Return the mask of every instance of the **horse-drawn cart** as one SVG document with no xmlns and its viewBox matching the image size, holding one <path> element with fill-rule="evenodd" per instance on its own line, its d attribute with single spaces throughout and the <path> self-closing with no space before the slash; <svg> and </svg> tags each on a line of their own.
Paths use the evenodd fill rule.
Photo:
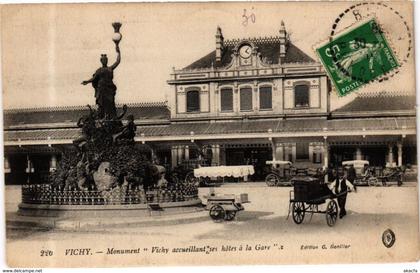
<svg viewBox="0 0 420 273">
<path fill-rule="evenodd" d="M 353 166 L 355 169 L 357 177 L 355 179 L 353 183 L 358 186 L 378 186 L 383 185 L 383 181 L 376 176 L 375 169 L 374 167 L 369 167 L 369 161 L 365 160 L 352 160 L 348 161 L 343 161 L 341 165 L 345 168 L 350 168 L 348 167 Z"/>
<path fill-rule="evenodd" d="M 292 162 L 288 161 L 272 160 L 266 161 L 266 165 L 270 165 L 270 171 L 266 176 L 265 180 L 268 186 L 287 186 L 291 185 L 292 172 L 291 171 L 292 166 Z"/>
<path fill-rule="evenodd" d="M 395 181 L 396 181 L 398 186 L 401 186 L 403 183 L 405 171 L 405 168 L 401 167 L 387 167 L 382 172 L 382 174 L 379 178 L 382 182 L 383 185 L 386 186 L 388 182 Z"/>
<path fill-rule="evenodd" d="M 288 219 L 291 211 L 293 220 L 296 224 L 300 224 L 303 222 L 306 213 L 310 213 L 311 220 L 314 213 L 325 214 L 327 223 L 331 227 L 335 225 L 338 214 L 338 206 L 335 199 L 340 195 L 333 194 L 326 184 L 322 183 L 318 179 L 306 176 L 307 177 L 297 177 L 293 179 L 294 190 L 289 192 L 289 210 L 287 218 Z M 325 210 L 320 209 L 319 205 L 327 203 Z"/>
</svg>

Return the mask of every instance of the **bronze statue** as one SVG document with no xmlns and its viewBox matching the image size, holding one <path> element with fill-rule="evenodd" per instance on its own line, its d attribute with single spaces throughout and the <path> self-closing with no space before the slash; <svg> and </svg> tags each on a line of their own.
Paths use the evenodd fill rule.
<svg viewBox="0 0 420 273">
<path fill-rule="evenodd" d="M 117 58 L 116 62 L 112 65 L 108 67 L 108 59 L 106 54 L 102 54 L 100 60 L 103 66 L 97 70 L 94 74 L 91 79 L 82 82 L 83 86 L 91 82 L 95 90 L 95 95 L 96 103 L 98 107 L 98 118 L 112 119 L 116 117 L 115 96 L 117 88 L 113 81 L 113 71 L 119 64 L 121 60 L 121 56 L 120 51 L 118 44 L 116 46 Z"/>
<path fill-rule="evenodd" d="M 89 111 L 90 109 L 89 115 L 82 116 L 77 122 L 77 126 L 82 129 L 82 135 L 78 138 L 74 140 L 73 141 L 73 145 L 80 151 L 82 151 L 84 146 L 86 145 L 88 141 L 92 138 L 94 134 L 96 129 L 95 126 L 96 114 L 94 110 L 88 105 Z"/>
<path fill-rule="evenodd" d="M 115 33 L 113 39 L 116 46 L 117 58 L 116 62 L 112 65 L 108 67 L 108 59 L 106 54 L 102 54 L 100 60 L 102 65 L 94 74 L 91 79 L 82 82 L 83 86 L 91 82 L 95 90 L 95 95 L 96 103 L 98 107 L 98 117 L 102 119 L 104 118 L 110 120 L 116 118 L 115 96 L 117 88 L 113 81 L 113 73 L 114 69 L 118 66 L 121 60 L 121 56 L 120 52 L 119 43 L 122 37 L 119 31 L 122 23 L 112 23 Z"/>
<path fill-rule="evenodd" d="M 132 115 L 128 115 L 127 117 L 128 121 L 126 126 L 122 127 L 121 131 L 113 135 L 113 142 L 115 142 L 120 139 L 125 139 L 129 141 L 134 141 L 134 138 L 136 134 L 136 126 L 134 122 L 134 116 Z"/>
</svg>

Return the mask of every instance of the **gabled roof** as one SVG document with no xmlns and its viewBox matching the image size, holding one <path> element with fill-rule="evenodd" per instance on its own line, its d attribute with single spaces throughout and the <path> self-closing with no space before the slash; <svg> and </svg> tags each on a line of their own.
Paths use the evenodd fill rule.
<svg viewBox="0 0 420 273">
<path fill-rule="evenodd" d="M 379 92 L 362 93 L 359 95 L 352 101 L 342 107 L 337 109 L 332 112 L 333 115 L 342 115 L 346 113 L 350 113 L 353 115 L 359 113 L 366 113 L 371 116 L 375 113 L 379 115 L 395 115 L 396 113 L 407 114 L 411 113 L 415 114 L 416 99 L 414 94 L 401 93 L 387 92 L 383 91 L 378 93 Z"/>
<path fill-rule="evenodd" d="M 216 62 L 216 51 L 213 51 L 184 68 L 185 70 L 196 69 L 201 69 L 214 67 L 215 68 L 227 66 L 231 62 L 233 51 L 236 45 L 242 41 L 240 40 L 226 40 L 224 49 L 222 52 L 222 57 L 221 62 Z M 261 54 L 261 57 L 264 62 L 270 64 L 278 64 L 279 62 L 280 44 L 279 37 L 270 37 L 268 38 L 255 38 L 247 40 L 258 46 L 258 50 Z M 283 63 L 311 63 L 316 61 L 310 57 L 292 43 L 289 40 L 287 47 L 286 56 L 280 60 Z"/>
<path fill-rule="evenodd" d="M 89 113 L 87 106 L 73 106 L 71 107 L 38 108 L 26 109 L 18 109 L 4 110 L 4 125 L 5 127 L 43 124 L 67 124 L 70 126 L 74 125 L 80 117 Z M 159 120 L 169 120 L 170 116 L 170 112 L 165 102 L 158 102 L 156 103 L 139 103 L 127 104 L 128 107 L 127 114 L 133 114 L 136 120 L 144 121 Z M 121 105 L 119 105 L 117 111 L 121 114 Z"/>
</svg>

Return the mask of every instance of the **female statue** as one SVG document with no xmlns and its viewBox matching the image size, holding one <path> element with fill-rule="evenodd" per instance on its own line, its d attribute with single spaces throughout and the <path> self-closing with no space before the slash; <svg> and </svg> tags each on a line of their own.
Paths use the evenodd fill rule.
<svg viewBox="0 0 420 273">
<path fill-rule="evenodd" d="M 121 60 L 121 56 L 119 46 L 117 42 L 116 45 L 117 59 L 114 64 L 108 67 L 108 59 L 106 54 L 102 54 L 100 60 L 102 65 L 94 74 L 91 79 L 82 82 L 83 86 L 91 82 L 95 90 L 95 95 L 96 103 L 98 107 L 98 117 L 102 119 L 103 118 L 110 120 L 116 118 L 115 96 L 117 87 L 113 82 L 113 71 L 119 64 Z"/>
</svg>

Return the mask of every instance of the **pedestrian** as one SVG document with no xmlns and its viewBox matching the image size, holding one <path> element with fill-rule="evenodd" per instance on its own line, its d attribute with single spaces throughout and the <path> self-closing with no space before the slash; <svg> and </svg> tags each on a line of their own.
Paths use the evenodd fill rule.
<svg viewBox="0 0 420 273">
<path fill-rule="evenodd" d="M 328 177 L 329 181 L 331 181 L 330 183 L 334 182 L 336 180 L 337 176 L 337 170 L 333 168 L 330 168 L 329 170 Z"/>
<path fill-rule="evenodd" d="M 350 165 L 350 166 L 347 172 L 348 173 L 347 178 L 354 186 L 354 182 L 356 178 L 356 171 L 353 165 Z"/>
<path fill-rule="evenodd" d="M 356 190 L 352 183 L 347 179 L 346 175 L 337 175 L 336 179 L 331 183 L 328 186 L 331 191 L 337 196 L 338 205 L 340 210 L 339 217 L 339 218 L 343 218 L 346 214 L 346 210 L 345 208 L 347 196 L 347 192 L 350 190 L 351 191 L 356 191 Z"/>
</svg>

